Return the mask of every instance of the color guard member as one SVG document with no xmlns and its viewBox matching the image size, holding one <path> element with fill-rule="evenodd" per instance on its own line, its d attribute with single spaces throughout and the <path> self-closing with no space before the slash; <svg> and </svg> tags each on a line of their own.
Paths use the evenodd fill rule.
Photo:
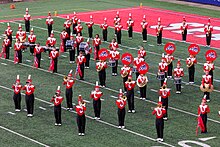
<svg viewBox="0 0 220 147">
<path fill-rule="evenodd" d="M 84 80 L 84 71 L 86 59 L 84 55 L 83 56 L 83 52 L 80 52 L 79 56 L 77 58 L 77 62 L 76 60 L 77 66 L 79 66 L 80 69 L 82 74 L 80 76 L 80 80 Z"/>
<path fill-rule="evenodd" d="M 100 37 L 99 39 L 99 34 L 96 34 L 94 39 L 93 39 L 94 53 L 95 60 L 96 60 L 100 59 L 98 57 L 98 53 L 100 49 L 101 41 Z"/>
<path fill-rule="evenodd" d="M 57 73 L 57 65 L 58 61 L 59 53 L 56 49 L 57 48 L 53 48 L 51 52 L 50 53 L 50 60 L 51 58 L 49 70 L 53 72 L 53 73 Z"/>
</svg>

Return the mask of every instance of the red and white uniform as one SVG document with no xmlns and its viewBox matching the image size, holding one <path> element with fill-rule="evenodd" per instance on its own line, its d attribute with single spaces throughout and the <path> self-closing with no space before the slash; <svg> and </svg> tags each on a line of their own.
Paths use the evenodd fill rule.
<svg viewBox="0 0 220 147">
<path fill-rule="evenodd" d="M 182 23 L 181 27 L 180 25 L 180 30 L 183 31 L 187 29 L 188 29 L 188 24 L 186 23 Z"/>
<path fill-rule="evenodd" d="M 187 65 L 191 63 L 189 62 L 193 62 L 193 64 L 196 64 L 197 63 L 197 59 L 193 57 L 194 58 L 189 57 L 186 59 L 186 63 Z"/>
<path fill-rule="evenodd" d="M 144 59 L 140 57 L 141 58 L 137 57 L 135 58 L 134 59 L 134 64 L 133 62 L 134 66 L 136 66 L 137 67 L 140 63 L 144 61 Z"/>
<path fill-rule="evenodd" d="M 139 75 L 137 79 L 138 84 L 139 83 L 143 83 L 141 84 L 148 82 L 148 78 L 145 76 Z"/>
<path fill-rule="evenodd" d="M 204 104 L 206 105 L 199 105 L 198 110 L 198 115 L 203 114 L 205 114 L 210 113 L 210 109 L 208 105 Z"/>
<path fill-rule="evenodd" d="M 107 30 L 108 26 L 106 23 L 105 24 L 101 24 L 100 27 L 101 28 L 104 30 Z"/>
<path fill-rule="evenodd" d="M 66 28 L 70 28 L 72 24 L 69 20 L 68 20 L 64 22 L 63 26 Z"/>
<path fill-rule="evenodd" d="M 166 89 L 161 89 L 159 90 L 159 94 L 161 97 L 162 98 L 168 98 L 170 95 L 170 89 L 164 88 Z"/>
<path fill-rule="evenodd" d="M 51 59 L 55 59 L 55 58 L 59 57 L 59 52 L 55 50 L 55 52 L 53 49 L 50 53 L 50 57 Z"/>
<path fill-rule="evenodd" d="M 55 106 L 59 106 L 62 102 L 64 98 L 60 96 L 56 96 L 56 97 L 51 99 L 51 102 L 53 102 Z"/>
<path fill-rule="evenodd" d="M 53 25 L 54 24 L 54 20 L 51 18 L 47 18 L 46 20 L 46 24 L 49 25 Z"/>
<path fill-rule="evenodd" d="M 60 35 L 60 39 L 67 39 L 69 36 L 67 32 L 66 31 L 62 31 Z"/>
<path fill-rule="evenodd" d="M 204 84 L 209 84 L 210 87 L 212 84 L 212 80 L 211 75 L 203 75 L 202 78 L 202 84 L 204 87 Z"/>
<path fill-rule="evenodd" d="M 78 18 L 75 16 L 72 17 L 73 24 L 77 24 L 78 22 Z"/>
<path fill-rule="evenodd" d="M 86 106 L 81 105 L 77 105 L 76 107 L 76 111 L 79 116 L 80 116 L 84 115 L 86 110 Z"/>
<path fill-rule="evenodd" d="M 166 54 L 168 55 L 165 55 L 166 62 L 169 63 L 167 62 L 172 62 L 174 60 L 174 56 L 170 55 Z"/>
<path fill-rule="evenodd" d="M 148 25 L 148 22 L 143 22 L 139 23 L 141 24 L 142 31 L 144 29 L 147 29 Z"/>
<path fill-rule="evenodd" d="M 83 29 L 84 28 L 80 25 L 77 25 L 75 28 L 76 32 L 78 33 L 82 31 Z"/>
<path fill-rule="evenodd" d="M 127 23 L 127 28 L 135 26 L 134 25 L 134 21 L 132 20 L 128 20 Z"/>
<path fill-rule="evenodd" d="M 119 17 L 115 17 L 114 20 L 114 25 L 115 25 L 119 22 L 121 22 L 121 18 Z"/>
<path fill-rule="evenodd" d="M 204 29 L 205 34 L 207 34 L 212 33 L 213 29 L 213 26 L 209 25 L 206 25 Z"/>
<path fill-rule="evenodd" d="M 120 74 L 124 75 L 127 71 L 128 74 L 128 76 L 131 71 L 131 67 L 127 66 L 123 66 L 121 69 Z"/>
<path fill-rule="evenodd" d="M 124 27 L 120 24 L 115 26 L 115 30 L 117 30 L 117 32 L 122 31 L 120 30 Z"/>
<path fill-rule="evenodd" d="M 157 35 L 161 32 L 163 31 L 163 26 L 160 25 L 159 27 L 159 24 L 156 28 L 156 31 Z"/>
<path fill-rule="evenodd" d="M 77 59 L 77 63 L 80 65 L 85 63 L 86 61 L 86 60 L 85 56 L 78 56 Z"/>
<path fill-rule="evenodd" d="M 158 68 L 160 72 L 167 72 L 168 70 L 168 66 L 166 62 L 161 62 L 160 61 L 159 66 Z"/>
<path fill-rule="evenodd" d="M 101 45 L 101 39 L 99 38 L 94 38 L 93 41 L 93 46 L 97 46 Z"/>
<path fill-rule="evenodd" d="M 31 15 L 29 14 L 25 14 L 24 17 L 25 22 L 26 21 L 30 21 L 31 17 Z"/>
<path fill-rule="evenodd" d="M 126 100 L 121 99 L 117 99 L 116 102 L 116 104 L 119 109 L 124 109 L 126 105 Z"/>
<path fill-rule="evenodd" d="M 96 69 L 99 69 L 97 68 L 102 67 L 102 69 L 108 68 L 107 67 L 107 63 L 105 62 L 97 62 L 96 65 Z"/>
<path fill-rule="evenodd" d="M 71 80 L 64 81 L 63 84 L 64 85 L 66 85 L 66 89 L 68 89 L 72 88 L 72 87 L 74 84 L 74 80 L 71 79 Z"/>
<path fill-rule="evenodd" d="M 34 51 L 34 55 L 39 54 L 44 51 L 42 47 L 40 46 L 35 46 Z"/>
<path fill-rule="evenodd" d="M 3 41 L 3 45 L 8 46 L 11 44 L 10 39 L 4 39 Z"/>
<path fill-rule="evenodd" d="M 140 50 L 139 48 L 138 53 L 139 55 L 140 53 L 141 58 L 144 58 L 146 55 L 146 51 L 144 50 Z"/>
<path fill-rule="evenodd" d="M 175 68 L 174 71 L 174 77 L 175 77 L 179 78 L 184 76 L 183 68 Z"/>
<path fill-rule="evenodd" d="M 14 50 L 17 51 L 21 50 L 22 48 L 22 43 L 20 43 L 16 42 L 14 45 Z"/>
<path fill-rule="evenodd" d="M 94 22 L 90 21 L 91 22 L 87 22 L 86 25 L 89 27 L 87 28 L 91 28 L 94 24 Z"/>
<path fill-rule="evenodd" d="M 204 69 L 208 69 L 213 70 L 215 69 L 214 64 L 215 63 L 204 63 Z"/>
<path fill-rule="evenodd" d="M 120 53 L 118 51 L 114 50 L 112 50 L 111 52 L 110 50 L 109 57 L 111 60 L 119 60 L 120 58 Z"/>
<path fill-rule="evenodd" d="M 111 42 L 109 46 L 110 50 L 115 50 L 119 47 L 117 42 Z"/>
<path fill-rule="evenodd" d="M 15 94 L 19 94 L 22 88 L 22 85 L 18 84 L 13 84 L 12 87 L 13 90 L 14 88 L 14 92 Z"/>
<path fill-rule="evenodd" d="M 26 95 L 30 95 L 34 93 L 35 89 L 35 86 L 31 84 L 27 85 L 26 85 L 21 89 L 26 91 L 26 93 L 25 91 Z"/>
<path fill-rule="evenodd" d="M 52 37 L 48 37 L 48 38 L 46 42 L 47 47 L 49 44 L 51 46 L 55 46 L 56 42 L 56 38 Z"/>
<path fill-rule="evenodd" d="M 166 114 L 166 110 L 163 108 L 156 107 L 156 109 L 155 107 L 152 113 L 154 116 L 155 114 L 157 119 L 163 118 L 164 114 Z"/>
<path fill-rule="evenodd" d="M 135 88 L 136 84 L 136 82 L 135 81 L 131 81 L 131 82 L 126 81 L 125 84 L 125 86 L 127 90 L 131 90 Z"/>
<path fill-rule="evenodd" d="M 33 43 L 36 42 L 36 35 L 32 34 L 34 35 L 28 35 L 28 41 L 29 43 Z"/>
<path fill-rule="evenodd" d="M 84 41 L 84 38 L 81 36 L 76 36 L 76 43 L 79 44 Z"/>
<path fill-rule="evenodd" d="M 103 94 L 102 92 L 98 90 L 99 91 L 93 91 L 90 96 L 90 97 L 96 101 L 100 99 Z"/>
<path fill-rule="evenodd" d="M 13 32 L 11 28 L 7 28 L 5 31 L 5 34 L 8 36 L 12 35 Z"/>
<path fill-rule="evenodd" d="M 17 31 L 16 35 L 16 39 L 22 39 L 22 40 L 26 39 L 26 32 L 24 31 Z"/>
</svg>

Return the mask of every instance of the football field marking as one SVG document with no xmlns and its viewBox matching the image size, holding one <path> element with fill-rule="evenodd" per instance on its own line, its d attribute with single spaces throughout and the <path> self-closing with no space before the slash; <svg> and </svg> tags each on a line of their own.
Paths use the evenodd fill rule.
<svg viewBox="0 0 220 147">
<path fill-rule="evenodd" d="M 1 63 L 1 64 L 6 66 L 8 64 L 4 63 Z"/>
<path fill-rule="evenodd" d="M 45 111 L 47 109 L 45 108 L 40 106 L 39 108 Z"/>
<path fill-rule="evenodd" d="M 15 113 L 11 112 L 7 112 L 7 113 L 13 115 L 17 115 Z"/>
<path fill-rule="evenodd" d="M 121 129 L 121 130 L 129 133 L 134 134 L 141 137 L 145 138 L 152 141 L 156 141 L 156 139 L 152 138 L 142 134 L 132 131 L 128 129 Z M 117 128 L 119 127 L 115 125 L 104 121 L 102 120 L 95 120 L 99 122 L 115 128 Z M 52 105 L 52 103 L 39 98 L 35 97 L 35 99 L 42 102 L 47 104 Z M 156 142 L 170 147 L 176 147 L 172 145 L 165 142 Z M 0 88 L 6 89 L 7 90 L 12 91 L 14 90 L 7 87 L 0 85 Z M 94 120 L 94 117 L 87 115 L 85 116 L 88 118 Z M 15 132 L 17 136 L 19 134 L 19 136 L 22 135 L 16 132 L 13 131 L 15 135 Z M 68 111 L 76 114 L 78 112 L 74 111 Z M 32 138 L 27 139 L 29 138 L 25 136 L 24 135 L 24 139 L 26 137 L 26 139 L 30 140 Z M 34 143 L 34 140 L 36 144 L 37 142 L 39 143 L 41 143 L 35 140 L 32 139 Z M 42 144 L 42 143 L 39 145 L 46 146 L 48 147 L 48 145 Z M 62 109 L 66 110 L 65 106 L 64 108 L 63 106 Z M 21 95 L 26 95 L 23 93 L 21 93 Z M 13 130 L 8 131 L 10 132 Z"/>
<path fill-rule="evenodd" d="M 215 136 L 211 137 L 201 138 L 197 138 L 200 140 L 203 141 L 212 140 L 210 139 L 215 139 L 217 137 Z"/>
</svg>

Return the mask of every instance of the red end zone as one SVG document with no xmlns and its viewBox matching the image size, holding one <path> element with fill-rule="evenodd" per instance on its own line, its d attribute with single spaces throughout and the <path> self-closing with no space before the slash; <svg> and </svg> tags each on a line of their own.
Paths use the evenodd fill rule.
<svg viewBox="0 0 220 147">
<path fill-rule="evenodd" d="M 126 21 L 127 23 L 129 13 L 132 13 L 132 17 L 135 22 L 134 27 L 134 31 L 137 32 L 141 33 L 141 26 L 140 24 L 144 15 L 146 15 L 146 19 L 149 24 L 148 34 L 155 36 L 156 36 L 156 33 L 155 28 L 157 24 L 157 20 L 159 16 L 161 19 L 161 23 L 164 27 L 163 36 L 163 38 L 167 38 L 173 40 L 181 40 L 180 27 L 184 15 L 186 18 L 186 20 L 189 25 L 187 40 L 187 42 L 197 43 L 198 44 L 202 45 L 206 45 L 206 40 L 204 31 L 204 27 L 207 23 L 208 21 L 208 17 L 206 17 L 198 15 L 177 12 L 159 9 L 147 7 L 139 8 L 140 7 L 136 8 L 114 9 L 99 11 L 95 11 L 78 13 L 77 16 L 81 21 L 88 22 L 89 20 L 89 16 L 93 14 L 93 19 L 94 23 L 98 24 L 102 24 L 105 17 L 107 18 L 107 22 L 109 26 L 113 27 L 113 20 L 118 10 L 120 13 L 119 15 L 122 21 L 121 22 L 123 26 L 124 29 L 126 29 Z M 220 48 L 219 44 L 220 38 L 220 19 L 215 18 L 211 18 L 211 25 L 215 27 L 213 32 L 211 46 L 215 48 Z M 59 16 L 64 18 L 67 16 L 65 15 L 61 15 Z M 72 17 L 71 13 L 69 17 Z"/>
</svg>

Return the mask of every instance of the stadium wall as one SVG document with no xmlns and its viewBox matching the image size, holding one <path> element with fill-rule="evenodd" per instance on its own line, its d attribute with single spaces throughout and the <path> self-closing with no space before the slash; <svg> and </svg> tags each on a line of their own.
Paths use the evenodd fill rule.
<svg viewBox="0 0 220 147">
<path fill-rule="evenodd" d="M 205 4 L 215 5 L 216 6 L 220 6 L 220 0 L 185 0 L 183 1 L 193 2 Z"/>
</svg>

